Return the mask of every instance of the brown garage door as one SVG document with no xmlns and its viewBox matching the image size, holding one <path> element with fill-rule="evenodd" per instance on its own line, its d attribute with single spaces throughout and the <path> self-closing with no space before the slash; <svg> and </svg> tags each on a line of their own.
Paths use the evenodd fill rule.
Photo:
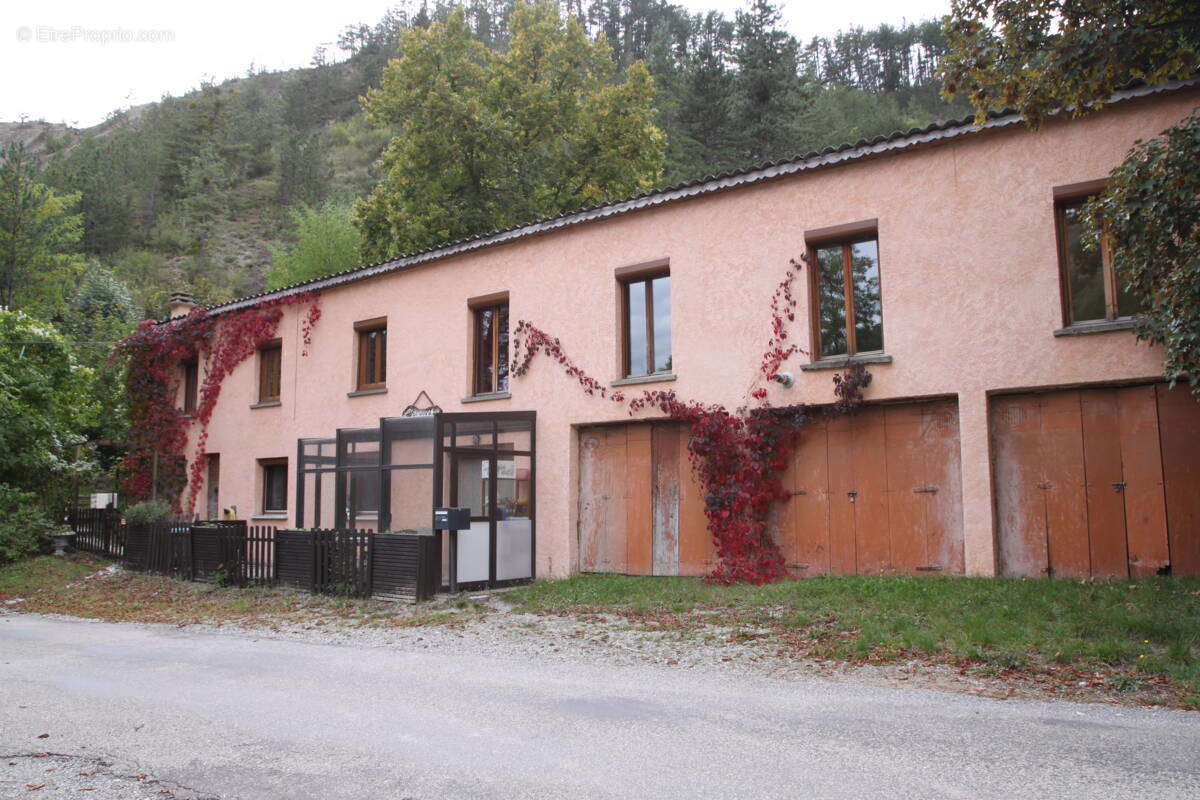
<svg viewBox="0 0 1200 800">
<path fill-rule="evenodd" d="M 688 461 L 686 426 L 674 422 L 626 424 L 582 429 L 580 433 L 580 464 L 579 525 L 580 567 L 582 571 L 653 575 L 702 575 L 712 571 L 713 549 L 704 514 L 702 493 Z"/>
<path fill-rule="evenodd" d="M 940 401 L 864 407 L 851 415 L 830 419 L 817 417 L 804 426 L 783 482 L 792 495 L 777 517 L 778 536 L 790 573 L 799 576 L 827 573 L 874 574 L 887 572 L 960 574 L 963 570 L 963 550 L 958 415 L 955 401 Z"/>
<path fill-rule="evenodd" d="M 1170 390 L 1161 385 L 1075 390 L 997 397 L 992 400 L 991 424 L 1001 572 L 1007 576 L 1134 577 L 1171 571 L 1176 574 L 1200 574 L 1200 407 L 1185 388 Z"/>
</svg>

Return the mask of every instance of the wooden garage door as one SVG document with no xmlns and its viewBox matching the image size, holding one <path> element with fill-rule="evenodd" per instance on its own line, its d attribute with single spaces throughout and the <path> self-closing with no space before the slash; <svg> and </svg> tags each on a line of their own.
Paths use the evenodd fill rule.
<svg viewBox="0 0 1200 800">
<path fill-rule="evenodd" d="M 582 429 L 580 433 L 579 537 L 581 571 L 652 575 L 704 575 L 712 570 L 714 552 L 703 509 L 703 497 L 688 460 L 686 427 L 676 422 L 627 424 Z"/>
<path fill-rule="evenodd" d="M 1132 387 L 1060 391 L 993 398 L 991 410 L 993 477 L 997 511 L 1001 573 L 1016 576 L 1111 577 L 1144 576 L 1159 573 L 1200 574 L 1200 407 L 1184 387 L 1169 391 L 1164 384 Z"/>
<path fill-rule="evenodd" d="M 963 570 L 963 549 L 958 414 L 954 400 L 866 407 L 850 415 L 829 419 L 820 416 L 806 424 L 798 438 L 791 465 L 783 480 L 792 497 L 778 512 L 775 528 L 791 575 L 804 576 L 825 573 L 874 574 L 886 572 L 960 574 Z"/>
</svg>

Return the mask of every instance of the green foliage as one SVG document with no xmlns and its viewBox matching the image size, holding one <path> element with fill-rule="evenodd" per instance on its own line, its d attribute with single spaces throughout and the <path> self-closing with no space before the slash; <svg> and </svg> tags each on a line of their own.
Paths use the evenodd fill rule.
<svg viewBox="0 0 1200 800">
<path fill-rule="evenodd" d="M 52 499 L 47 493 L 81 479 L 91 464 L 74 460 L 74 446 L 83 442 L 80 434 L 93 412 L 90 397 L 93 372 L 78 364 L 65 338 L 49 324 L 40 322 L 22 312 L 0 312 L 0 418 L 5 421 L 0 427 L 0 482 L 19 489 L 36 491 L 52 505 L 60 505 L 65 490 L 58 491 Z"/>
<path fill-rule="evenodd" d="M 1100 107 L 1114 90 L 1138 78 L 1152 84 L 1190 75 L 1196 68 L 1200 42 L 1200 17 L 1193 4 L 1171 0 L 955 0 L 944 27 L 950 50 L 942 64 L 946 94 L 969 97 L 981 122 L 989 110 L 1016 108 L 1036 127 L 1055 108 L 1073 107 L 1077 113 Z"/>
<path fill-rule="evenodd" d="M 171 513 L 171 506 L 166 500 L 149 500 L 132 505 L 127 508 L 123 515 L 126 523 L 134 525 L 147 524 L 167 520 Z"/>
<path fill-rule="evenodd" d="M 318 207 L 303 207 L 293 212 L 296 235 L 295 241 L 286 246 L 273 251 L 273 266 L 268 276 L 267 287 L 273 289 L 298 283 L 351 268 L 357 265 L 362 239 L 352 220 L 353 210 L 349 204 L 328 202 Z"/>
<path fill-rule="evenodd" d="M 53 523 L 46 519 L 35 494 L 17 490 L 0 482 L 0 564 L 18 560 L 33 555 L 45 547 L 47 535 L 54 529 Z"/>
<path fill-rule="evenodd" d="M 648 188 L 659 175 L 665 138 L 653 122 L 653 85 L 645 66 L 635 61 L 621 82 L 615 81 L 611 54 L 603 39 L 590 41 L 577 19 L 563 19 L 556 4 L 516 5 L 511 20 L 512 39 L 506 52 L 493 52 L 474 39 L 461 10 L 453 12 L 446 22 L 408 31 L 401 42 L 402 56 L 387 66 L 381 86 L 365 95 L 364 108 L 371 122 L 401 129 L 383 154 L 384 177 L 371 196 L 358 204 L 357 221 L 364 237 L 363 258 L 379 260 L 484 231 L 496 229 Z"/>
<path fill-rule="evenodd" d="M 61 195 L 38 181 L 40 173 L 36 160 L 20 142 L 8 144 L 0 155 L 0 307 L 53 311 L 60 306 L 64 295 L 83 263 L 75 252 L 82 233 L 82 217 L 74 212 L 79 199 L 77 194 Z"/>
<path fill-rule="evenodd" d="M 317 133 L 303 134 L 297 132 L 286 135 L 280 147 L 278 159 L 278 196 L 281 203 L 303 202 L 311 205 L 321 201 L 327 194 L 332 177 L 332 171 L 328 161 L 327 148 Z"/>
<path fill-rule="evenodd" d="M 1112 244 L 1113 262 L 1119 278 L 1125 282 L 1147 310 L 1137 319 L 1138 336 L 1165 348 L 1165 375 L 1172 381 L 1187 380 L 1200 397 L 1200 168 L 1200 114 L 1195 113 L 1153 140 L 1138 145 L 1112 173 L 1108 190 L 1089 205 L 1085 219 L 1096 230 L 1105 230 Z"/>
</svg>

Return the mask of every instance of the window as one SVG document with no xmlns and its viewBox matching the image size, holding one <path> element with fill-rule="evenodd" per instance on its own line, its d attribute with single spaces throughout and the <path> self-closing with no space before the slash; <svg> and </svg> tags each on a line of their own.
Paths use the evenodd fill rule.
<svg viewBox="0 0 1200 800">
<path fill-rule="evenodd" d="M 669 273 L 660 273 L 624 281 L 622 288 L 623 299 L 624 359 L 623 370 L 625 378 L 672 372 L 672 368 L 670 280 Z"/>
<path fill-rule="evenodd" d="M 356 323 L 355 328 L 357 332 L 358 348 L 357 390 L 365 390 L 383 388 L 386 383 L 386 350 L 387 330 L 385 318 Z"/>
<path fill-rule="evenodd" d="M 188 413 L 194 413 L 197 407 L 198 391 L 198 360 L 183 362 L 183 412 Z"/>
<path fill-rule="evenodd" d="M 276 340 L 263 346 L 259 351 L 259 403 L 274 402 L 280 399 L 282 347 L 280 341 Z"/>
<path fill-rule="evenodd" d="M 509 387 L 508 360 L 509 325 L 507 300 L 500 302 L 473 307 L 473 331 L 474 350 L 473 393 L 477 395 L 507 391 Z"/>
<path fill-rule="evenodd" d="M 883 350 L 882 311 L 877 237 L 872 233 L 868 236 L 810 247 L 812 293 L 816 307 L 814 315 L 814 352 L 820 358 L 846 356 Z"/>
<path fill-rule="evenodd" d="M 264 459 L 259 461 L 262 471 L 262 513 L 287 512 L 287 459 Z"/>
<path fill-rule="evenodd" d="M 1082 220 L 1083 207 L 1092 196 L 1085 196 L 1060 201 L 1056 206 L 1056 220 L 1063 291 L 1065 324 L 1109 320 L 1131 316 L 1143 310 L 1137 300 L 1116 277 L 1112 262 L 1111 250 L 1107 237 L 1102 237 L 1098 248 L 1086 249 L 1083 244 L 1084 226 Z"/>
</svg>

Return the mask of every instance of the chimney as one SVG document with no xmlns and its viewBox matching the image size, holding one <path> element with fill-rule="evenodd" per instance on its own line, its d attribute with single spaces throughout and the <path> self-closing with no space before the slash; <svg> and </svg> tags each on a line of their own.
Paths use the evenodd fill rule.
<svg viewBox="0 0 1200 800">
<path fill-rule="evenodd" d="M 170 297 L 168 304 L 168 319 L 174 319 L 186 317 L 196 306 L 193 296 L 187 292 L 174 292 Z"/>
</svg>

